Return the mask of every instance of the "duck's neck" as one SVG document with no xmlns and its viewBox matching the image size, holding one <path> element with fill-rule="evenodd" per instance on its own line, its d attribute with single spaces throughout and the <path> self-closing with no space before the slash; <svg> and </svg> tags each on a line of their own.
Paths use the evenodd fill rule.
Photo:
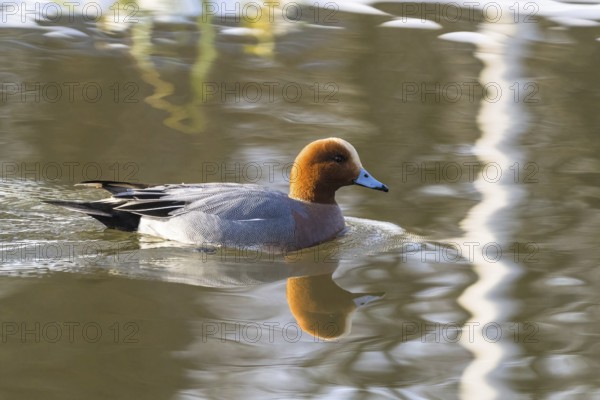
<svg viewBox="0 0 600 400">
<path fill-rule="evenodd" d="M 304 160 L 302 152 L 296 159 L 290 173 L 290 186 L 289 197 L 299 200 L 313 203 L 328 204 L 336 204 L 335 197 L 335 193 L 338 188 L 330 182 L 324 182 L 321 178 L 321 173 L 317 166 L 312 165 Z"/>
<path fill-rule="evenodd" d="M 306 184 L 299 185 L 297 184 L 291 184 L 290 187 L 289 197 L 295 199 L 299 200 L 313 203 L 328 204 L 337 204 L 335 200 L 335 190 L 327 189 L 320 189 L 314 186 Z"/>
</svg>

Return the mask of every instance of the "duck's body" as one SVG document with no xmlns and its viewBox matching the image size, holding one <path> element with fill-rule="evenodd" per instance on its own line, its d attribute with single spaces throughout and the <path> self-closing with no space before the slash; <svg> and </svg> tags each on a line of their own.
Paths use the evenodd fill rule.
<svg viewBox="0 0 600 400">
<path fill-rule="evenodd" d="M 293 199 L 282 192 L 255 185 L 210 183 L 194 185 L 170 185 L 158 189 L 166 195 L 158 201 L 175 202 L 187 199 L 183 205 L 165 209 L 163 218 L 141 218 L 137 231 L 143 233 L 191 244 L 220 244 L 230 247 L 273 247 L 294 249 L 299 242 L 304 248 L 332 238 L 344 228 L 344 219 L 338 204 L 322 204 L 305 202 Z M 134 204 L 120 206 L 120 210 L 134 209 L 139 206 L 152 207 L 152 203 Z M 126 194 L 130 198 L 146 190 L 138 191 Z M 136 211 L 143 215 L 147 211 Z M 150 209 L 149 213 L 156 212 Z"/>
<path fill-rule="evenodd" d="M 113 194 L 111 198 L 90 202 L 48 201 L 50 203 L 88 214 L 108 227 L 147 234 L 194 245 L 220 245 L 230 247 L 294 250 L 312 246 L 332 239 L 344 229 L 344 220 L 341 210 L 335 201 L 334 194 L 339 187 L 355 183 L 387 192 L 387 187 L 369 176 L 362 167 L 355 150 L 349 143 L 340 139 L 332 138 L 313 142 L 301 152 L 292 171 L 289 195 L 257 185 L 225 183 L 185 184 L 152 186 L 140 184 L 104 181 L 85 182 L 81 185 L 105 188 Z"/>
</svg>

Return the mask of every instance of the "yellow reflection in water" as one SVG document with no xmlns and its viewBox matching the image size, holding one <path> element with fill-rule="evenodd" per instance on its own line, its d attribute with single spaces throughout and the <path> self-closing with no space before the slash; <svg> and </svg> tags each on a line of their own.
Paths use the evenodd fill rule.
<svg viewBox="0 0 600 400">
<path fill-rule="evenodd" d="M 153 21 L 140 19 L 138 23 L 132 24 L 132 42 L 131 53 L 142 73 L 140 78 L 154 88 L 153 94 L 145 98 L 145 102 L 154 108 L 169 113 L 164 122 L 167 127 L 189 134 L 202 133 L 206 125 L 206 114 L 203 107 L 206 97 L 206 87 L 205 83 L 217 57 L 217 50 L 215 46 L 216 29 L 213 23 L 213 14 L 208 13 L 197 16 L 196 23 L 200 34 L 197 49 L 197 55 L 191 67 L 190 83 L 192 91 L 192 99 L 183 105 L 172 104 L 167 98 L 175 92 L 174 84 L 162 79 L 150 56 L 155 48 L 152 42 Z M 251 54 L 263 57 L 272 57 L 274 50 L 274 35 L 275 13 L 272 7 L 263 7 L 256 3 L 257 15 L 253 17 L 249 16 L 241 16 L 242 26 L 250 29 L 258 43 L 244 45 L 244 50 L 247 54 Z M 203 0 L 203 9 L 207 9 L 208 0 Z"/>
<path fill-rule="evenodd" d="M 244 46 L 244 51 L 249 54 L 253 54 L 262 57 L 272 57 L 275 45 L 273 29 L 274 19 L 274 14 L 280 14 L 278 13 L 274 13 L 272 8 L 268 7 L 267 8 L 263 7 L 258 3 L 253 3 L 254 7 L 261 7 L 255 18 L 243 18 L 242 21 L 243 26 L 253 29 L 254 36 L 257 40 L 257 44 L 249 44 Z"/>
<path fill-rule="evenodd" d="M 189 134 L 200 133 L 204 130 L 206 117 L 202 107 L 204 96 L 204 83 L 217 56 L 217 51 L 215 47 L 215 28 L 212 24 L 212 16 L 200 15 L 196 21 L 200 35 L 196 58 L 192 65 L 191 72 L 192 100 L 182 105 L 173 104 L 165 98 L 174 93 L 175 89 L 173 84 L 161 78 L 160 73 L 156 68 L 150 56 L 154 49 L 151 35 L 153 26 L 151 21 L 141 21 L 133 27 L 132 43 L 131 53 L 142 72 L 141 79 L 154 88 L 154 93 L 145 98 L 146 103 L 158 110 L 166 111 L 169 115 L 164 121 L 167 127 Z"/>
</svg>

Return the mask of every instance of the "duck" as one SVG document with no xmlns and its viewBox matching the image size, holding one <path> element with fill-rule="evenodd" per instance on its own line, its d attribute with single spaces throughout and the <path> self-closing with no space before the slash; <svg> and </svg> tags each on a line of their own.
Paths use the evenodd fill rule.
<svg viewBox="0 0 600 400">
<path fill-rule="evenodd" d="M 312 141 L 301 150 L 291 167 L 289 194 L 256 184 L 224 183 L 174 184 L 151 185 L 138 183 L 96 180 L 80 182 L 79 186 L 103 189 L 111 193 L 111 197 L 94 201 L 46 200 L 49 204 L 86 214 L 110 228 L 153 236 L 168 240 L 201 247 L 251 248 L 269 251 L 293 251 L 315 246 L 334 239 L 345 230 L 345 221 L 341 210 L 335 199 L 336 191 L 345 186 L 356 185 L 388 193 L 388 187 L 377 180 L 363 167 L 356 149 L 347 141 L 340 138 L 333 137 Z"/>
</svg>

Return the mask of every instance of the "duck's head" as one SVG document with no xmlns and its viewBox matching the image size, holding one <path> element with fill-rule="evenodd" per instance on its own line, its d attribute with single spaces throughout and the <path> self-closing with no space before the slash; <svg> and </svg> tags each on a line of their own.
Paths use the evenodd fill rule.
<svg viewBox="0 0 600 400">
<path fill-rule="evenodd" d="M 290 197 L 300 200 L 318 203 L 335 204 L 335 192 L 341 187 L 355 184 L 369 188 L 388 192 L 388 187 L 375 179 L 363 168 L 356 150 L 349 142 L 339 138 L 328 138 L 315 141 L 305 146 L 296 158 L 290 174 Z"/>
</svg>

